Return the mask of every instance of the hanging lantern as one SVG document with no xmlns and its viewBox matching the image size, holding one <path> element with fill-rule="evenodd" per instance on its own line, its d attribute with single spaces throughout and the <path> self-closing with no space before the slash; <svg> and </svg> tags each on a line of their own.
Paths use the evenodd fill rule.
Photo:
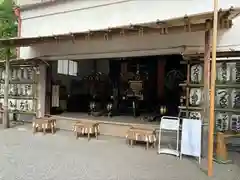
<svg viewBox="0 0 240 180">
<path fill-rule="evenodd" d="M 193 112 L 189 112 L 189 118 L 191 119 L 200 120 L 201 118 L 202 117 L 200 112 L 192 111 Z"/>
<path fill-rule="evenodd" d="M 2 68 L 0 68 L 0 80 L 4 78 L 2 78 L 2 73 L 4 69 Z"/>
<path fill-rule="evenodd" d="M 232 115 L 231 119 L 231 123 L 230 126 L 231 130 L 237 133 L 239 133 L 240 131 L 240 116 L 238 115 Z"/>
<path fill-rule="evenodd" d="M 229 63 L 223 62 L 225 63 L 217 63 L 217 80 L 221 83 L 223 84 L 229 82 L 230 80 L 231 73 L 231 69 L 230 69 L 231 67 Z"/>
<path fill-rule="evenodd" d="M 229 126 L 229 115 L 225 112 L 220 112 L 216 114 L 216 122 L 215 120 L 216 131 L 224 132 L 228 130 Z"/>
<path fill-rule="evenodd" d="M 32 80 L 33 80 L 33 69 L 29 67 L 27 69 L 27 79 Z"/>
<path fill-rule="evenodd" d="M 3 70 L 2 73 L 2 79 L 5 79 L 5 70 Z"/>
<path fill-rule="evenodd" d="M 193 65 L 191 68 L 191 74 L 190 78 L 192 83 L 196 83 L 197 84 L 201 82 L 202 81 L 203 73 L 203 67 L 199 64 L 195 64 L 197 65 Z"/>
<path fill-rule="evenodd" d="M 166 114 L 167 110 L 166 106 L 160 106 L 160 114 L 162 115 Z"/>
<path fill-rule="evenodd" d="M 21 84 L 17 84 L 17 94 L 18 96 L 22 95 L 21 90 Z"/>
<path fill-rule="evenodd" d="M 28 79 L 28 72 L 27 68 L 23 68 L 23 78 L 24 80 Z"/>
<path fill-rule="evenodd" d="M 221 108 L 226 108 L 228 107 L 230 103 L 229 102 L 229 93 L 227 89 L 217 89 L 216 92 L 216 105 Z"/>
<path fill-rule="evenodd" d="M 17 69 L 13 68 L 15 69 L 12 69 L 12 80 L 16 80 L 17 78 Z"/>
<path fill-rule="evenodd" d="M 17 69 L 17 76 L 18 80 L 21 80 L 23 76 L 22 75 L 22 68 L 18 68 L 20 69 Z"/>
</svg>

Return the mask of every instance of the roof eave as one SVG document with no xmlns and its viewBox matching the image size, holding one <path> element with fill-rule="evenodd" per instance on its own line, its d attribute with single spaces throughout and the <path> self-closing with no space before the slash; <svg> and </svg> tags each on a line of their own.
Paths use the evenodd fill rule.
<svg viewBox="0 0 240 180">
<path fill-rule="evenodd" d="M 40 2 L 29 4 L 23 5 L 19 5 L 20 10 L 24 11 L 28 10 L 35 9 L 47 6 L 51 6 L 57 4 L 57 3 L 61 3 L 65 2 L 63 3 L 70 1 L 74 1 L 72 0 L 47 0 L 49 1 Z"/>
</svg>

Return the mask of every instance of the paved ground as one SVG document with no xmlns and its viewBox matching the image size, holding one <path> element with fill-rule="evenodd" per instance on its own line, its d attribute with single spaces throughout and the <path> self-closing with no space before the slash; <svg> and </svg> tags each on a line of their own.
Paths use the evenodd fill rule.
<svg viewBox="0 0 240 180">
<path fill-rule="evenodd" d="M 93 140 L 89 142 L 84 139 L 76 140 L 71 133 L 60 132 L 55 135 L 44 135 L 40 134 L 32 135 L 31 131 L 12 129 L 8 130 L 0 130 L 0 179 L 7 180 L 122 180 L 198 180 L 207 180 L 208 178 L 195 161 L 184 158 L 183 160 L 176 159 L 175 157 L 163 155 L 157 155 L 155 151 L 147 151 L 140 147 L 130 148 L 122 140 L 111 138 L 103 138 L 99 140 Z M 240 180 L 240 170 L 238 166 L 234 165 L 215 165 L 215 177 L 210 179 L 219 180 Z"/>
</svg>

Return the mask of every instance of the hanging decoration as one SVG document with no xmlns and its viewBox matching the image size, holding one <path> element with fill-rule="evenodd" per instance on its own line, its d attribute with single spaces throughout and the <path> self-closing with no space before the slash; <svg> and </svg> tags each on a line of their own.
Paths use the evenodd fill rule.
<svg viewBox="0 0 240 180">
<path fill-rule="evenodd" d="M 224 112 L 220 112 L 216 114 L 216 131 L 223 132 L 227 131 L 229 128 L 229 117 L 228 113 Z"/>
<path fill-rule="evenodd" d="M 227 89 L 218 89 L 216 92 L 216 106 L 222 108 L 227 108 L 229 105 L 229 94 Z"/>
<path fill-rule="evenodd" d="M 201 120 L 201 113 L 200 112 L 192 111 L 193 112 L 189 112 L 189 119 Z"/>
<path fill-rule="evenodd" d="M 8 106 L 9 110 L 16 110 L 17 106 L 17 100 L 15 99 L 8 99 L 9 108 Z"/>
<path fill-rule="evenodd" d="M 231 120 L 231 130 L 238 133 L 240 132 L 240 115 L 232 115 Z"/>
<path fill-rule="evenodd" d="M 231 96 L 232 108 L 236 109 L 240 109 L 240 90 L 234 89 L 233 90 Z"/>
<path fill-rule="evenodd" d="M 21 99 L 23 100 L 17 100 L 16 104 L 17 104 L 16 108 L 18 111 L 25 112 L 33 112 L 34 111 L 33 108 L 33 100 L 27 100 Z"/>
<path fill-rule="evenodd" d="M 2 80 L 6 79 L 5 78 L 5 70 L 3 70 L 2 73 Z"/>
<path fill-rule="evenodd" d="M 196 84 L 200 84 L 202 82 L 203 74 L 203 68 L 200 64 L 196 64 L 196 65 L 191 66 L 191 82 Z"/>
<path fill-rule="evenodd" d="M 11 70 L 11 80 L 17 80 L 17 68 L 16 70 L 15 68 Z"/>
<path fill-rule="evenodd" d="M 235 83 L 240 83 L 240 63 L 238 62 L 234 63 L 231 64 L 232 70 L 231 69 L 232 74 L 232 82 Z"/>
<path fill-rule="evenodd" d="M 223 63 L 217 63 L 217 81 L 222 84 L 224 84 L 230 81 L 230 73 L 231 71 L 230 64 L 229 64 L 225 62 Z"/>
<path fill-rule="evenodd" d="M 201 102 L 202 98 L 202 90 L 199 88 L 192 88 L 190 91 L 190 105 L 195 106 L 199 106 Z"/>
<path fill-rule="evenodd" d="M 0 68 L 0 81 L 2 81 L 3 80 L 2 75 L 4 69 L 2 68 Z"/>
<path fill-rule="evenodd" d="M 16 75 L 16 79 L 20 81 L 23 80 L 33 80 L 33 73 L 37 70 L 35 70 L 31 67 L 20 67 L 22 68 L 15 69 L 13 70 L 14 74 L 14 76 L 11 76 L 15 78 L 15 73 Z"/>
<path fill-rule="evenodd" d="M 3 96 L 4 94 L 4 87 L 5 85 L 4 84 L 0 84 L 0 96 Z"/>
</svg>

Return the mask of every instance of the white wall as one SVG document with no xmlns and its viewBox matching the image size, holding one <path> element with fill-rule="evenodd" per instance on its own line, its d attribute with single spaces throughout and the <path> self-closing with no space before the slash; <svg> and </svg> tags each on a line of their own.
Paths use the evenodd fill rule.
<svg viewBox="0 0 240 180">
<path fill-rule="evenodd" d="M 91 30 L 136 23 L 153 21 L 157 19 L 161 20 L 176 17 L 180 17 L 189 14 L 200 13 L 206 11 L 210 11 L 212 7 L 211 1 L 207 0 L 197 1 L 199 0 L 189 0 L 167 1 L 155 0 L 151 1 L 145 0 L 106 0 L 90 1 L 86 0 L 76 1 L 72 0 L 64 3 L 59 3 L 51 6 L 25 11 L 22 12 L 22 37 L 33 36 L 39 36 L 75 32 L 79 32 L 91 29 Z M 204 46 L 203 38 L 204 40 L 203 31 L 196 33 L 184 33 L 172 35 L 144 35 L 144 37 L 133 37 L 121 38 L 117 37 L 109 41 L 104 41 L 103 39 L 87 41 L 79 41 L 74 44 L 71 42 L 67 42 L 60 44 L 55 43 L 35 46 L 25 48 L 21 48 L 21 58 L 27 58 L 48 55 L 60 55 L 67 54 L 67 58 L 77 59 L 102 58 L 142 55 L 153 55 L 173 53 L 179 53 L 183 49 L 170 49 L 166 50 L 166 48 L 185 45 L 188 46 L 194 46 L 194 51 L 202 51 L 195 46 Z M 234 20 L 234 26 L 229 30 L 225 32 L 221 31 L 218 37 L 218 50 L 240 50 L 238 35 L 240 28 L 240 17 Z M 225 8 L 232 6 L 240 6 L 240 0 L 220 0 L 220 7 Z"/>
<path fill-rule="evenodd" d="M 53 0 L 14 0 L 17 5 L 21 7 L 22 6 L 30 5 L 34 4 L 38 4 L 51 1 Z"/>
<path fill-rule="evenodd" d="M 111 27 L 145 22 L 154 21 L 158 19 L 162 20 L 177 17 L 182 17 L 186 14 L 193 14 L 213 10 L 212 1 L 208 0 L 156 0 L 99 0 L 95 1 L 87 0 L 76 0 L 74 1 L 67 1 L 64 3 L 55 3 L 51 6 L 43 7 L 36 9 L 21 12 L 22 20 L 22 36 L 31 36 L 46 35 L 59 34 L 71 32 L 78 32 Z M 240 0 L 220 0 L 220 8 L 230 8 L 230 6 L 240 6 Z"/>
</svg>

